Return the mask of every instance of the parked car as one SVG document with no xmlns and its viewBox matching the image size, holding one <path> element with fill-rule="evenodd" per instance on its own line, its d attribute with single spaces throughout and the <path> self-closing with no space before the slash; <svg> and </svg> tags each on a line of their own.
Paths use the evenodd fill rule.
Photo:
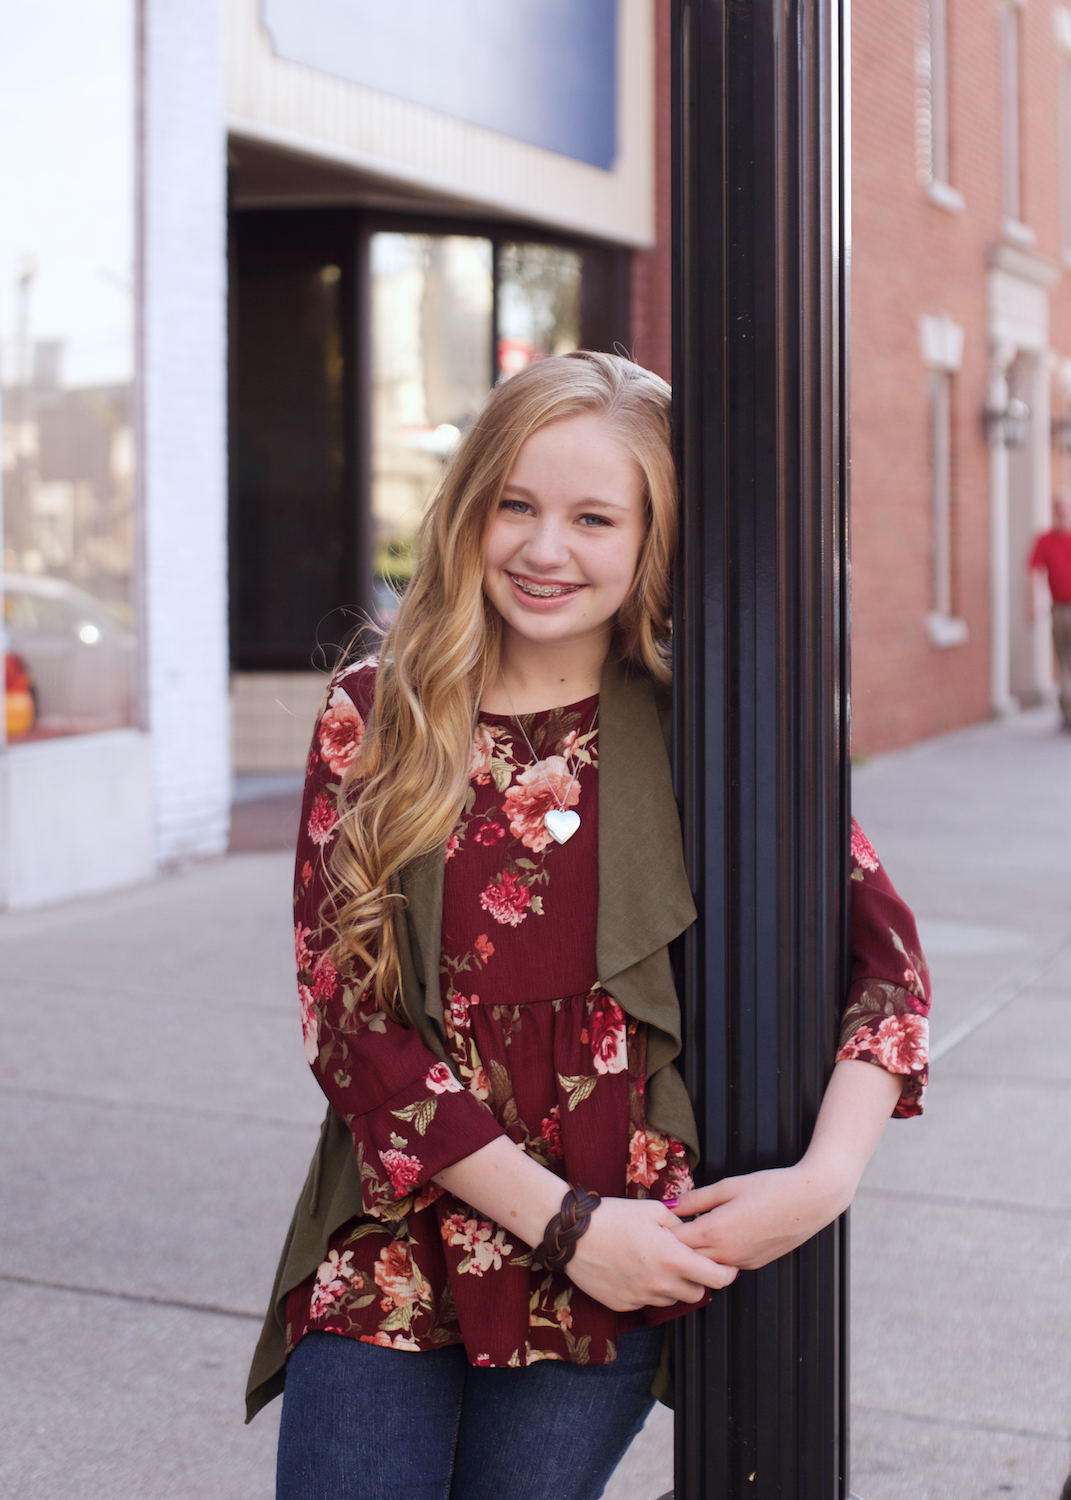
<svg viewBox="0 0 1071 1500">
<path fill-rule="evenodd" d="M 135 637 L 100 600 L 70 582 L 49 577 L 19 574 L 3 575 L 4 609 L 8 649 L 22 659 L 33 684 L 38 729 L 57 732 L 108 727 L 130 722 L 133 703 L 135 660 Z"/>
</svg>

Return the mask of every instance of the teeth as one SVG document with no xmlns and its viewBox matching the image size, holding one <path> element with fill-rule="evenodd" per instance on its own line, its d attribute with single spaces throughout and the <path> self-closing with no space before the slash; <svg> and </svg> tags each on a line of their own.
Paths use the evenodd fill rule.
<svg viewBox="0 0 1071 1500">
<path fill-rule="evenodd" d="M 513 575 L 509 575 L 522 591 L 531 596 L 541 598 L 558 597 L 566 593 L 574 592 L 578 586 L 538 585 L 529 583 Z"/>
</svg>

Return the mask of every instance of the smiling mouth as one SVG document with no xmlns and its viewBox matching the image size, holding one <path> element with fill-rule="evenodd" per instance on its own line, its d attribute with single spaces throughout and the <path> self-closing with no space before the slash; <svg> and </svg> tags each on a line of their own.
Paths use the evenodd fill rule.
<svg viewBox="0 0 1071 1500">
<path fill-rule="evenodd" d="M 539 584 L 531 583 L 509 572 L 509 577 L 523 593 L 535 598 L 546 598 L 559 597 L 575 593 L 581 589 L 584 585 L 554 584 Z"/>
</svg>

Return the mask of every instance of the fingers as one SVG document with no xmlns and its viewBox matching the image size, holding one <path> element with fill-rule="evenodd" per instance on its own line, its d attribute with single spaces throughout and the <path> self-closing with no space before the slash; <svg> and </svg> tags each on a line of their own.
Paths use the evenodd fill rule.
<svg viewBox="0 0 1071 1500">
<path fill-rule="evenodd" d="M 665 1207 L 679 1219 L 706 1212 L 731 1200 L 736 1191 L 737 1179 L 729 1177 L 713 1184 L 693 1190 L 685 1194 L 673 1204 L 666 1203 Z"/>
<path fill-rule="evenodd" d="M 736 1266 L 723 1266 L 719 1260 L 712 1260 L 707 1256 L 700 1256 L 699 1251 L 688 1251 L 687 1267 L 681 1268 L 681 1275 L 699 1286 L 699 1294 L 693 1298 L 681 1298 L 681 1302 L 697 1302 L 706 1286 L 712 1292 L 717 1292 L 733 1283 L 736 1279 Z"/>
<path fill-rule="evenodd" d="M 738 1274 L 737 1268 L 720 1264 L 699 1256 L 699 1265 L 675 1276 L 667 1276 L 658 1290 L 649 1290 L 643 1294 L 617 1298 L 607 1298 L 605 1304 L 615 1311 L 634 1311 L 646 1306 L 667 1307 L 679 1302 L 695 1304 L 701 1301 L 708 1291 L 721 1290 L 731 1284 Z"/>
<path fill-rule="evenodd" d="M 685 1227 L 659 1204 L 634 1205 L 641 1212 L 611 1213 L 601 1226 L 596 1213 L 589 1233 L 578 1243 L 576 1255 L 567 1272 L 579 1287 L 615 1311 L 630 1311 L 645 1306 L 669 1306 L 676 1302 L 698 1303 L 708 1290 L 718 1290 L 730 1284 L 737 1274 L 736 1267 L 722 1263 L 682 1243 L 679 1235 Z M 615 1230 L 609 1248 L 599 1230 Z M 624 1221 L 614 1225 L 614 1217 Z"/>
<path fill-rule="evenodd" d="M 685 1246 L 679 1241 L 680 1255 L 674 1257 L 672 1269 L 680 1279 L 680 1284 L 671 1289 L 674 1293 L 673 1300 L 696 1302 L 700 1300 L 706 1290 L 720 1290 L 731 1284 L 738 1274 L 736 1267 L 718 1262 Z"/>
<path fill-rule="evenodd" d="M 709 1223 L 693 1222 L 681 1225 L 678 1235 L 680 1242 L 698 1252 L 706 1254 L 713 1253 L 717 1248 L 717 1236 L 713 1234 Z"/>
</svg>

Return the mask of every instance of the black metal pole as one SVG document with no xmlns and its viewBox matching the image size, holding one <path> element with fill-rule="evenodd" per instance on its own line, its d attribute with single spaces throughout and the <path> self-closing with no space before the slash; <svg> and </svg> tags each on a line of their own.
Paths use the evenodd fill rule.
<svg viewBox="0 0 1071 1500">
<path fill-rule="evenodd" d="M 697 1107 L 704 1153 L 700 1181 L 795 1162 L 806 1146 L 833 1060 L 847 973 L 848 715 L 847 388 L 847 0 L 673 0 L 675 247 L 675 396 L 683 497 L 683 539 L 676 610 L 677 776 L 688 864 L 701 917 L 681 953 L 686 1029 L 684 1072 Z M 846 1225 L 842 1220 L 790 1256 L 740 1281 L 681 1326 L 677 1357 L 676 1500 L 838 1500 L 847 1494 Z"/>
</svg>

